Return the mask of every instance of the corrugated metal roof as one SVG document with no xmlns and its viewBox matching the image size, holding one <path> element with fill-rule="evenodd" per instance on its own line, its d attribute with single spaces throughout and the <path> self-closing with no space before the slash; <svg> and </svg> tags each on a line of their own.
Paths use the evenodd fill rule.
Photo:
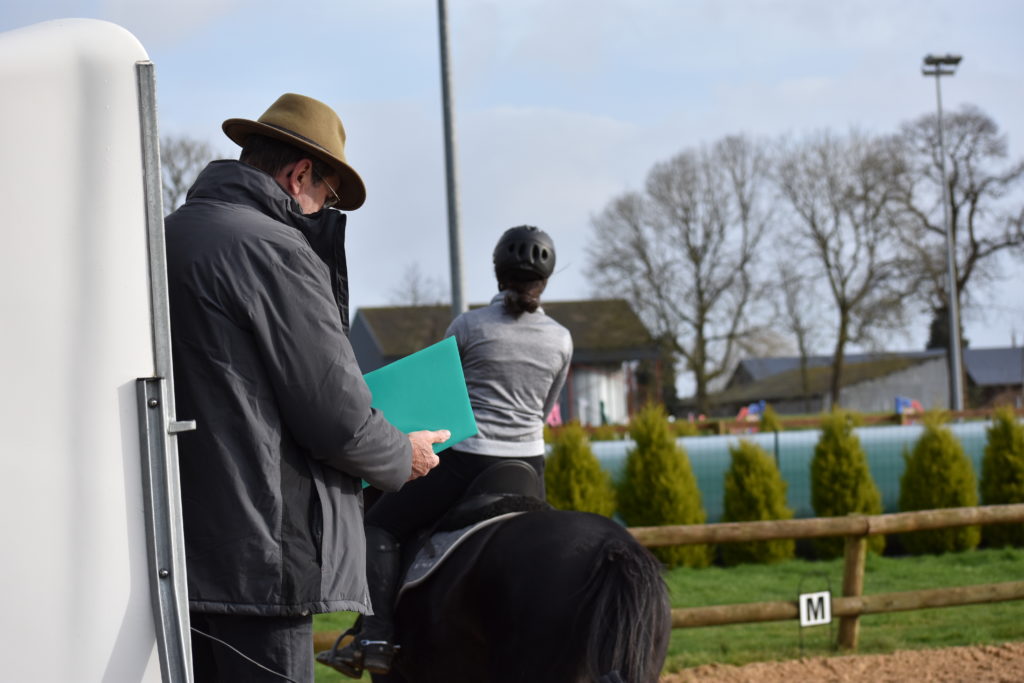
<svg viewBox="0 0 1024 683">
<path fill-rule="evenodd" d="M 822 395 L 828 392 L 831 380 L 831 366 L 819 363 L 809 367 L 806 392 L 804 391 L 798 362 L 797 367 L 764 377 L 751 383 L 732 386 L 713 396 L 716 403 L 752 402 L 758 400 L 778 401 L 801 397 Z M 873 379 L 893 374 L 930 359 L 928 356 L 915 358 L 892 355 L 860 362 L 851 361 L 849 357 L 843 369 L 842 386 L 848 387 Z"/>
<path fill-rule="evenodd" d="M 964 366 L 971 382 L 979 386 L 990 386 L 1021 385 L 1024 381 L 1024 348 L 966 348 L 963 357 Z"/>
<path fill-rule="evenodd" d="M 977 386 L 1019 385 L 1024 383 L 1024 348 L 969 348 L 964 349 L 963 364 L 970 381 Z M 797 356 L 785 357 L 751 358 L 741 360 L 734 376 L 745 377 L 746 382 L 731 382 L 729 387 L 738 387 L 752 381 L 758 381 L 784 373 L 789 373 L 799 369 L 801 359 Z M 916 361 L 945 356 L 945 349 L 934 349 L 925 351 L 849 354 L 844 358 L 847 365 L 866 363 L 894 358 L 902 358 Z M 833 357 L 820 355 L 807 358 L 809 368 L 829 367 Z"/>
<path fill-rule="evenodd" d="M 781 373 L 799 369 L 801 360 L 799 356 L 784 357 L 750 358 L 741 360 L 739 365 L 751 379 L 756 381 Z M 929 350 L 913 352 L 882 352 L 851 354 L 845 356 L 845 364 L 849 365 L 877 361 L 882 361 L 892 358 L 904 358 L 914 360 L 921 360 L 942 356 L 946 353 L 942 350 Z M 833 359 L 831 355 L 817 355 L 807 357 L 808 367 L 830 367 Z"/>
</svg>

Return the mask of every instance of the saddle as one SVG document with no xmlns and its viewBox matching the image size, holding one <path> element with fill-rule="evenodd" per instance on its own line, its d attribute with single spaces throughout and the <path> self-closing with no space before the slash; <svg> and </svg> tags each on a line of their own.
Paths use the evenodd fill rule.
<svg viewBox="0 0 1024 683">
<path fill-rule="evenodd" d="M 460 501 L 431 528 L 421 533 L 408 556 L 406 569 L 397 596 L 399 602 L 405 592 L 421 584 L 465 541 L 483 534 L 492 535 L 504 520 L 531 511 L 551 508 L 543 499 L 543 488 L 536 471 L 530 466 L 516 459 L 491 466 L 477 476 Z M 472 564 L 475 560 L 474 556 L 465 563 Z M 485 543 L 478 543 L 477 548 L 482 549 Z"/>
</svg>

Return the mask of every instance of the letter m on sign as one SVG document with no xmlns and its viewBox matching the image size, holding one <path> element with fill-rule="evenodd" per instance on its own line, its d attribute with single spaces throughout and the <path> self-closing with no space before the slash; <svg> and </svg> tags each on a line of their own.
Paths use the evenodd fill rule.
<svg viewBox="0 0 1024 683">
<path fill-rule="evenodd" d="M 801 627 L 824 625 L 831 622 L 831 595 L 829 591 L 812 593 L 799 595 L 799 605 L 800 623 Z"/>
</svg>

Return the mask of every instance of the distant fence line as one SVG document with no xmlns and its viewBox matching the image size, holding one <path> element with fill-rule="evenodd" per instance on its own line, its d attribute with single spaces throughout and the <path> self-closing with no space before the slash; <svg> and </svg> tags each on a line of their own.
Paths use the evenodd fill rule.
<svg viewBox="0 0 1024 683">
<path fill-rule="evenodd" d="M 759 418 L 704 418 L 688 422 L 704 436 L 756 433 L 759 425 Z M 924 417 L 923 413 L 912 411 L 899 413 L 857 413 L 862 426 L 905 426 L 919 423 Z M 791 417 L 777 414 L 776 418 L 783 431 L 821 428 L 822 415 Z M 995 408 L 984 408 L 959 411 L 941 411 L 950 422 L 990 420 L 996 410 Z M 628 438 L 629 425 L 584 426 L 590 436 L 601 433 L 612 433 L 623 439 Z M 1024 417 L 1024 407 L 1013 409 L 1017 417 Z M 685 420 L 676 419 L 676 424 Z"/>
<path fill-rule="evenodd" d="M 740 419 L 704 419 L 694 423 L 699 430 L 721 434 L 735 434 L 749 431 L 750 427 L 758 424 L 758 420 Z M 921 421 L 923 413 L 907 411 L 901 413 L 859 414 L 862 426 L 871 426 L 892 425 L 903 426 L 915 424 Z M 819 429 L 821 416 L 786 417 L 778 416 L 777 418 L 784 430 L 801 429 Z M 995 410 L 991 408 L 957 411 L 942 411 L 951 423 L 967 420 L 990 420 Z M 1024 408 L 1014 410 L 1019 417 L 1024 416 Z"/>
<path fill-rule="evenodd" d="M 649 547 L 676 545 L 845 536 L 843 597 L 832 599 L 832 613 L 840 618 L 839 646 L 854 650 L 859 639 L 859 615 L 1024 599 L 1024 581 L 912 591 L 863 596 L 863 588 L 868 536 L 987 524 L 1024 523 L 1024 504 L 964 507 L 878 515 L 852 515 L 843 517 L 652 527 L 632 527 L 627 530 L 643 545 Z M 680 628 L 796 619 L 799 605 L 794 600 L 672 609 L 672 628 Z"/>
</svg>

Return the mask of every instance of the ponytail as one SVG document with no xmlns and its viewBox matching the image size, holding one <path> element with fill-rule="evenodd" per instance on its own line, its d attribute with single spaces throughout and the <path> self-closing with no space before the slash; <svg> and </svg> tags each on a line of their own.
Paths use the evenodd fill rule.
<svg viewBox="0 0 1024 683">
<path fill-rule="evenodd" d="M 511 281 L 499 283 L 499 288 L 505 292 L 503 304 L 506 312 L 517 319 L 524 313 L 533 313 L 540 307 L 540 297 L 546 286 L 547 279 L 525 281 Z"/>
</svg>

